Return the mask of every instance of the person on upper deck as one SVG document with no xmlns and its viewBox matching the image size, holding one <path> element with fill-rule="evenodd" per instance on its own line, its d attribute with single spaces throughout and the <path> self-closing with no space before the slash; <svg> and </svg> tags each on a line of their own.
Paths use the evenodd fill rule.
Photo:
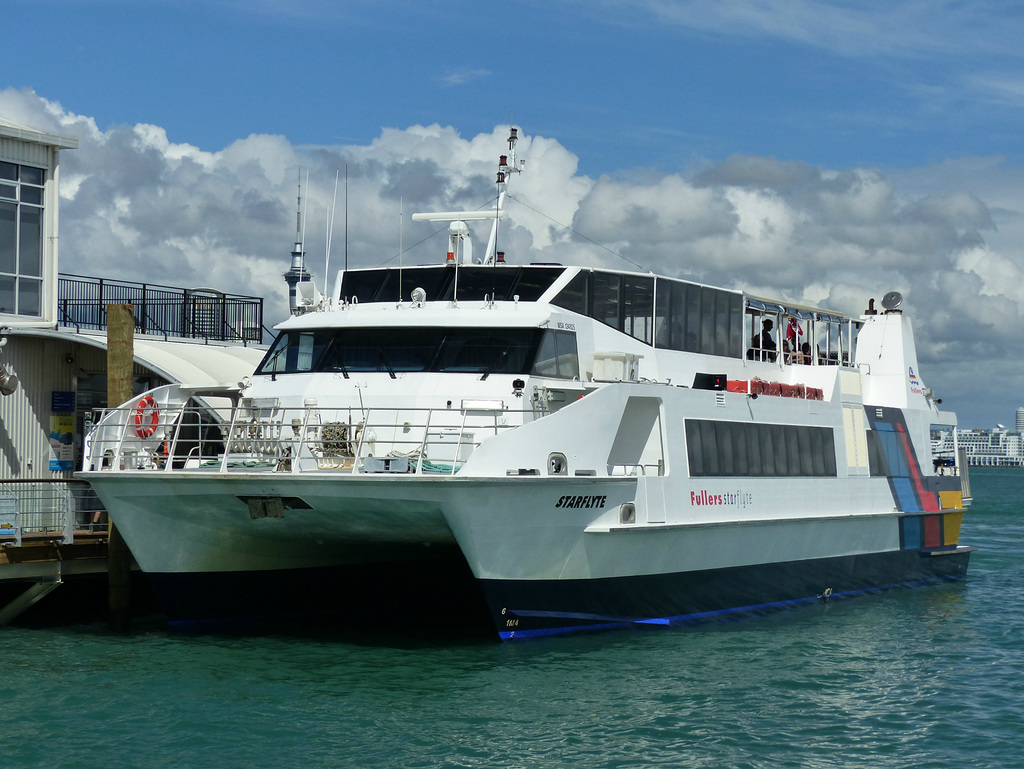
<svg viewBox="0 0 1024 769">
<path fill-rule="evenodd" d="M 789 343 L 788 339 L 784 339 L 782 343 L 782 354 L 784 362 L 788 364 L 798 363 L 799 352 L 793 349 Z"/>
<path fill-rule="evenodd" d="M 803 331 L 795 317 L 789 317 L 785 337 L 790 343 L 791 348 L 796 351 L 799 347 L 798 338 L 803 335 Z"/>
<path fill-rule="evenodd" d="M 771 362 L 775 361 L 777 357 L 777 346 L 772 331 L 774 324 L 771 319 L 767 318 L 763 322 L 762 331 L 754 338 L 752 346 L 755 348 L 755 359 Z"/>
</svg>

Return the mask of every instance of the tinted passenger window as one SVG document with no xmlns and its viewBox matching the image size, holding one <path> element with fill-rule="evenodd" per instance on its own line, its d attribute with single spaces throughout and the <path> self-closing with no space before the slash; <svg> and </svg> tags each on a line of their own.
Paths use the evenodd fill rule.
<svg viewBox="0 0 1024 769">
<path fill-rule="evenodd" d="M 833 429 L 829 428 L 795 425 L 761 424 L 706 420 L 685 420 L 685 427 L 689 472 L 692 477 L 764 476 L 829 477 L 837 475 Z"/>
</svg>

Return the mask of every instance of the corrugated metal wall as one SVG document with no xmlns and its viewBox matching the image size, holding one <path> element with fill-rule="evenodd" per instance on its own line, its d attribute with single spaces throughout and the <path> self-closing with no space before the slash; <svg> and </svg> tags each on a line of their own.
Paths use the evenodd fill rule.
<svg viewBox="0 0 1024 769">
<path fill-rule="evenodd" d="M 74 391 L 74 376 L 80 365 L 78 358 L 80 347 L 70 339 L 66 341 L 22 336 L 7 336 L 8 342 L 0 351 L 0 364 L 6 363 L 12 366 L 19 379 L 18 389 L 11 396 L 0 396 L 0 478 L 36 478 L 71 477 L 70 472 L 53 472 L 49 471 L 50 449 L 48 440 L 53 391 Z M 67 362 L 69 355 L 73 363 Z"/>
<path fill-rule="evenodd" d="M 8 343 L 0 349 L 0 366 L 9 363 L 20 380 L 17 389 L 11 396 L 0 396 L 0 479 L 27 478 L 71 478 L 72 472 L 49 470 L 50 457 L 49 434 L 53 392 L 76 392 L 76 466 L 80 459 L 81 441 L 79 415 L 84 410 L 99 408 L 101 403 L 90 403 L 81 390 L 83 378 L 92 375 L 106 376 L 107 352 L 105 348 L 79 342 L 76 334 L 68 332 L 64 338 L 5 335 Z M 133 377 L 149 380 L 149 386 L 161 385 L 165 381 L 139 362 L 134 362 Z"/>
<path fill-rule="evenodd" d="M 36 166 L 51 169 L 52 148 L 46 145 L 34 143 L 8 137 L 0 137 L 0 160 Z"/>
</svg>

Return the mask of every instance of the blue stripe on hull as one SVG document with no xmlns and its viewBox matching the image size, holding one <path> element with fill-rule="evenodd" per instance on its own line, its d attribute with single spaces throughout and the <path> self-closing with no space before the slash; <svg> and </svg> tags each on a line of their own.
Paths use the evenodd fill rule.
<svg viewBox="0 0 1024 769">
<path fill-rule="evenodd" d="M 920 550 L 892 552 L 691 572 L 605 579 L 521 581 L 486 580 L 482 582 L 499 635 L 504 641 L 579 631 L 587 631 L 635 625 L 663 625 L 701 621 L 732 614 L 757 612 L 818 600 L 825 596 L 845 596 L 902 586 L 963 578 L 967 572 L 969 548 L 939 556 Z"/>
</svg>

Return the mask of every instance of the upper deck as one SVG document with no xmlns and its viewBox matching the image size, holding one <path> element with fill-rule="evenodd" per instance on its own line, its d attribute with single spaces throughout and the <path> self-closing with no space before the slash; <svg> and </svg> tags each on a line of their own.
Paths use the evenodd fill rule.
<svg viewBox="0 0 1024 769">
<path fill-rule="evenodd" d="M 570 330 L 580 338 L 581 354 L 605 351 L 627 353 L 643 358 L 641 377 L 664 378 L 658 367 L 659 351 L 683 352 L 722 359 L 716 364 L 762 362 L 780 365 L 832 366 L 849 365 L 855 359 L 857 335 L 863 322 L 833 311 L 759 298 L 741 291 L 716 288 L 680 279 L 632 272 L 553 265 L 445 265 L 341 271 L 329 302 L 280 325 L 282 331 L 355 327 L 363 329 L 405 329 L 401 337 L 384 334 L 373 344 L 382 351 L 405 347 L 412 329 L 454 327 L 479 329 L 556 327 Z M 373 365 L 370 370 L 387 371 L 387 360 Z"/>
</svg>

